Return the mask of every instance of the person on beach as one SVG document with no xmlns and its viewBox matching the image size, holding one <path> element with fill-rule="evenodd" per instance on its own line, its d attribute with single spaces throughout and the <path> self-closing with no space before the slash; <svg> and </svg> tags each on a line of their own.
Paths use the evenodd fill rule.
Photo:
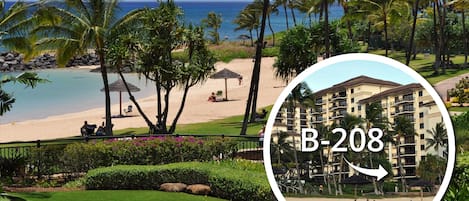
<svg viewBox="0 0 469 201">
<path fill-rule="evenodd" d="M 212 102 L 216 102 L 216 96 L 214 92 L 212 92 L 208 99 L 208 101 Z"/>
<path fill-rule="evenodd" d="M 239 85 L 243 84 L 242 83 L 243 77 L 241 76 L 238 77 Z"/>
<path fill-rule="evenodd" d="M 104 136 L 105 135 L 104 122 L 101 123 L 103 124 L 99 126 L 96 132 L 96 135 L 99 136 Z"/>
</svg>

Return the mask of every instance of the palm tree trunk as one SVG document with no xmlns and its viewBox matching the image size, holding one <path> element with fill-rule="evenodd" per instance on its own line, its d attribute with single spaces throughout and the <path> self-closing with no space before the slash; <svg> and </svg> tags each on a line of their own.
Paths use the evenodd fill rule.
<svg viewBox="0 0 469 201">
<path fill-rule="evenodd" d="M 111 111 L 110 104 L 111 106 L 110 99 L 110 93 L 109 86 L 108 82 L 107 69 L 105 65 L 104 55 L 104 51 L 101 45 L 102 45 L 103 41 L 101 40 L 97 40 L 97 45 L 98 49 L 97 51 L 99 56 L 100 64 L 100 68 L 104 86 L 105 96 L 105 131 L 106 135 L 113 135 L 112 131 L 113 123 L 112 125 L 111 115 Z"/>
<path fill-rule="evenodd" d="M 398 135 L 397 144 L 397 157 L 399 169 L 401 179 L 401 183 L 403 190 L 402 188 L 402 192 L 407 192 L 405 177 L 405 173 L 401 162 L 400 149 L 400 135 Z"/>
<path fill-rule="evenodd" d="M 414 40 L 415 32 L 416 28 L 416 24 L 418 12 L 417 12 L 418 10 L 419 0 L 416 0 L 414 5 L 412 9 L 413 13 L 413 20 L 411 34 L 409 41 L 409 43 L 406 56 L 406 63 L 404 63 L 408 66 L 409 65 L 412 52 L 412 50 L 414 46 L 413 44 Z"/>
<path fill-rule="evenodd" d="M 275 33 L 272 27 L 270 17 L 270 13 L 268 16 L 267 14 L 268 24 L 269 28 L 272 34 L 272 46 L 275 46 Z"/>
<path fill-rule="evenodd" d="M 441 58 L 440 45 L 439 47 L 440 41 L 439 43 L 440 37 L 438 36 L 437 25 L 437 12 L 439 13 L 440 8 L 439 7 L 437 2 L 434 2 L 433 5 L 433 25 L 434 31 L 433 29 L 434 35 L 434 43 L 435 55 L 434 74 L 436 75 L 440 73 L 438 72 L 441 62 Z"/>
<path fill-rule="evenodd" d="M 445 61 L 444 56 L 445 56 L 447 51 L 446 45 L 445 34 L 446 20 L 446 10 L 445 6 L 441 6 L 442 11 L 443 13 L 440 17 L 440 48 L 441 54 L 443 57 L 443 61 Z M 442 65 L 442 73 L 445 74 L 446 72 L 446 63 L 448 62 L 443 62 Z M 441 5 L 445 5 L 447 3 L 443 0 L 443 4 Z"/>
<path fill-rule="evenodd" d="M 328 173 L 327 175 L 325 170 L 324 172 L 324 163 L 323 154 L 323 150 L 320 149 L 320 162 L 322 170 L 323 178 L 324 183 L 328 185 L 328 193 L 331 194 L 331 190 L 329 184 L 328 180 L 327 182 Z"/>
<path fill-rule="evenodd" d="M 462 22 L 463 36 L 464 42 L 463 40 L 464 46 L 464 62 L 463 67 L 465 68 L 467 67 L 468 53 L 468 40 L 466 32 L 465 19 L 465 9 L 463 9 L 462 12 Z"/>
<path fill-rule="evenodd" d="M 252 33 L 252 29 L 249 30 L 249 31 L 251 43 L 251 47 L 255 46 L 254 45 L 253 37 Z"/>
<path fill-rule="evenodd" d="M 241 131 L 239 135 L 246 135 L 247 126 L 250 110 L 252 110 L 251 117 L 251 122 L 255 121 L 255 112 L 257 105 L 257 100 L 260 72 L 262 53 L 263 46 L 264 36 L 266 21 L 267 9 L 269 5 L 269 0 L 264 0 L 263 6 L 264 5 L 262 14 L 260 34 L 258 40 L 256 50 L 255 61 L 253 71 L 253 75 L 251 79 L 250 89 L 244 117 Z"/>
<path fill-rule="evenodd" d="M 330 49 L 329 28 L 328 9 L 328 4 L 327 0 L 323 0 L 324 12 L 324 29 L 325 46 L 325 50 L 326 58 L 329 58 L 331 55 Z"/>
<path fill-rule="evenodd" d="M 368 38 L 367 43 L 367 49 L 366 51 L 368 52 L 370 47 L 371 35 L 371 22 L 368 22 L 367 35 L 367 40 Z"/>
<path fill-rule="evenodd" d="M 287 10 L 286 1 L 284 1 L 283 4 L 284 11 L 286 24 L 287 30 L 289 30 L 289 23 Z"/>
<path fill-rule="evenodd" d="M 296 20 L 295 13 L 294 12 L 294 8 L 290 6 L 290 10 L 294 24 L 295 27 L 297 25 Z M 291 0 L 287 0 L 289 1 L 289 5 L 291 5 L 291 3 L 292 5 Z"/>
<path fill-rule="evenodd" d="M 298 187 L 301 194 L 303 193 L 303 187 L 301 183 L 301 178 L 299 165 L 297 153 L 296 146 L 295 134 L 291 137 L 293 137 L 293 141 L 294 153 L 295 166 L 297 171 L 297 176 L 296 174 L 297 179 Z M 293 113 L 295 117 L 295 108 Z"/>
<path fill-rule="evenodd" d="M 384 12 L 384 26 L 385 42 L 385 56 L 388 57 L 388 51 L 389 47 L 388 38 L 387 21 L 387 14 L 388 13 Z"/>
<path fill-rule="evenodd" d="M 181 115 L 183 111 L 187 96 L 190 87 L 189 84 L 189 80 L 187 80 L 185 85 L 184 88 L 183 96 L 181 102 L 179 109 L 174 119 L 173 120 L 172 124 L 169 130 L 170 135 L 171 134 L 174 133 L 177 125 L 177 122 Z"/>
</svg>

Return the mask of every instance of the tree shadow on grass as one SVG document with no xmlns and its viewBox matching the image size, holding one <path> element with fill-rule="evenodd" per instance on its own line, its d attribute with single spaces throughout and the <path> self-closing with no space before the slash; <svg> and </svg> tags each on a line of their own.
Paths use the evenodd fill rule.
<svg viewBox="0 0 469 201">
<path fill-rule="evenodd" d="M 41 192 L 43 193 L 35 192 L 23 192 L 22 194 L 21 192 L 21 197 L 25 197 L 28 199 L 32 198 L 37 199 L 48 199 L 52 197 L 51 193 L 47 193 Z M 12 196 L 6 196 L 12 201 L 25 201 L 27 200 L 19 197 L 13 196 Z"/>
</svg>

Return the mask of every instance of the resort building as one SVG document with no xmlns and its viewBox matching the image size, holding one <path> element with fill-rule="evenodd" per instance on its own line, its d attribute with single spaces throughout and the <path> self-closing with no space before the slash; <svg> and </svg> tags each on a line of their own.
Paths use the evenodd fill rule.
<svg viewBox="0 0 469 201">
<path fill-rule="evenodd" d="M 301 106 L 294 109 L 282 107 L 277 114 L 272 133 L 273 142 L 276 143 L 276 133 L 282 132 L 286 132 L 291 136 L 289 140 L 295 139 L 295 145 L 297 150 L 301 150 L 301 129 L 306 128 L 318 128 L 319 125 L 328 125 L 339 124 L 346 114 L 352 115 L 357 117 L 366 118 L 366 105 L 377 102 L 380 103 L 383 109 L 382 115 L 393 125 L 396 118 L 400 116 L 408 119 L 414 125 L 415 135 L 400 136 L 398 145 L 387 143 L 385 147 L 385 152 L 393 168 L 394 179 L 399 179 L 403 177 L 407 179 L 417 178 L 416 172 L 419 162 L 425 158 L 427 154 L 431 154 L 446 157 L 447 154 L 442 147 L 438 152 L 432 148 L 427 148 L 426 138 L 432 137 L 427 131 L 435 127 L 437 123 L 442 122 L 442 116 L 432 97 L 428 93 L 420 84 L 411 84 L 403 85 L 388 81 L 376 79 L 365 76 L 359 76 L 314 93 L 315 103 L 315 107 L 309 107 Z M 309 174 L 310 177 L 323 176 L 323 172 L 330 174 L 338 174 L 345 178 L 354 173 L 349 171 L 348 167 L 343 167 L 342 172 L 340 169 L 340 160 L 339 153 L 335 153 L 326 157 L 330 160 L 324 168 L 316 167 L 314 173 Z M 399 170 L 397 152 L 398 148 L 400 152 L 401 163 L 403 167 L 404 171 L 402 175 L 399 174 Z M 323 147 L 323 156 L 330 153 L 327 147 Z"/>
</svg>

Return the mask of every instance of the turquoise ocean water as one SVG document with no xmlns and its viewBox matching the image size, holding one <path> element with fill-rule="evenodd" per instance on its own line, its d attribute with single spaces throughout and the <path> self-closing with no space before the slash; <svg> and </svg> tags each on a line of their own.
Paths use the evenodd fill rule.
<svg viewBox="0 0 469 201">
<path fill-rule="evenodd" d="M 46 70 L 38 71 L 40 77 L 45 78 L 52 82 L 39 85 L 34 89 L 25 88 L 23 85 L 17 84 L 14 85 L 10 84 L 3 87 L 8 92 L 12 92 L 16 98 L 16 102 L 12 110 L 0 118 L 0 124 L 26 120 L 43 118 L 48 116 L 73 112 L 77 112 L 98 107 L 104 107 L 104 98 L 103 93 L 99 91 L 103 87 L 101 78 L 99 73 L 91 73 L 86 70 L 66 69 L 58 69 L 54 70 Z M 249 2 L 202 2 L 204 1 L 193 2 L 175 1 L 184 11 L 184 16 L 185 24 L 199 24 L 202 19 L 206 17 L 208 12 L 213 11 L 222 15 L 223 22 L 220 31 L 221 38 L 227 36 L 229 40 L 235 40 L 240 34 L 248 34 L 247 31 L 234 31 L 236 25 L 232 23 L 235 18 L 238 14 Z M 140 8 L 157 6 L 156 0 L 153 2 L 121 2 L 118 15 L 122 16 L 134 9 Z M 147 97 L 154 94 L 154 86 L 146 86 L 145 80 L 139 80 L 136 75 L 127 75 L 130 82 L 140 87 L 143 90 L 134 94 L 138 97 Z M 286 29 L 283 9 L 280 9 L 279 15 L 272 15 L 271 20 L 274 31 L 282 31 Z M 334 4 L 330 9 L 330 15 L 332 19 L 336 19 L 343 15 L 342 8 Z M 298 23 L 307 22 L 308 18 L 296 11 Z M 118 104 L 118 93 L 111 93 L 112 104 Z M 110 84 L 117 79 L 117 75 L 109 74 Z M 123 101 L 128 101 L 128 96 L 123 92 Z M 7 7 L 11 6 L 12 2 L 7 2 Z M 270 30 L 266 29 L 266 34 L 270 34 Z M 0 77 L 7 73 L 0 73 Z M 291 18 L 289 24 L 293 24 Z M 119 111 L 113 111 L 116 115 Z"/>
</svg>

